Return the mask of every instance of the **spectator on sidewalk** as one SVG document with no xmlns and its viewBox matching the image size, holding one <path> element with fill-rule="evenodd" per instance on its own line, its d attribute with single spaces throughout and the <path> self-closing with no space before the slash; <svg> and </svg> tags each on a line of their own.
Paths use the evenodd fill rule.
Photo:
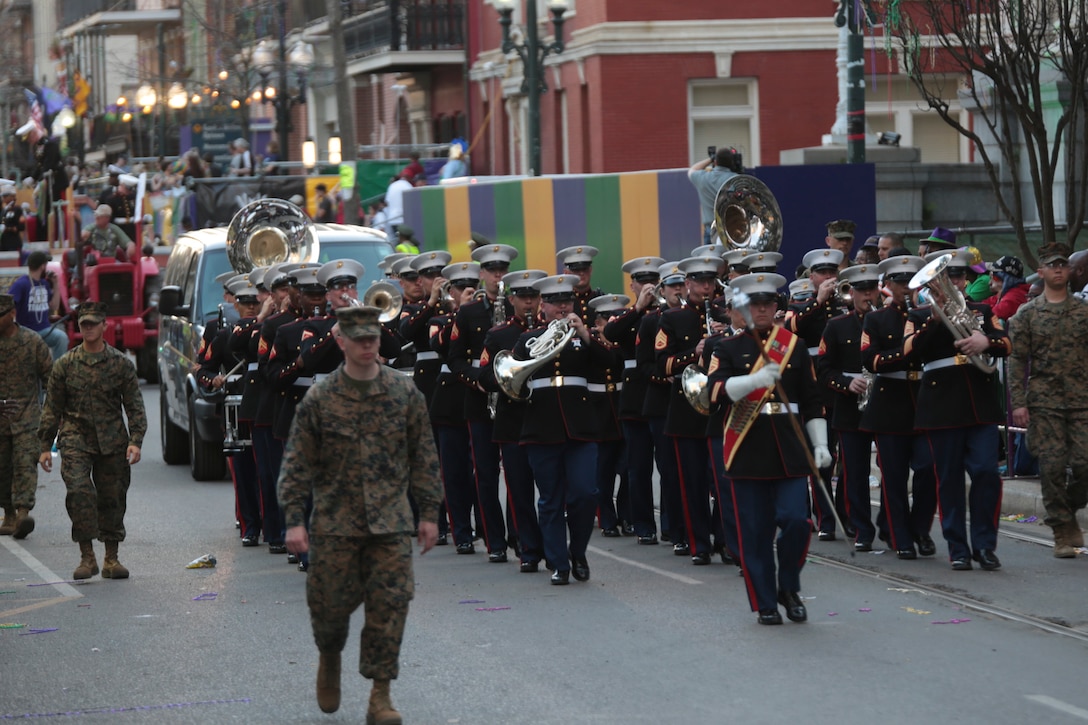
<svg viewBox="0 0 1088 725">
<path fill-rule="evenodd" d="M 1023 277 L 1024 271 L 1022 261 L 1016 257 L 1005 254 L 989 266 L 990 274 L 990 289 L 995 294 L 984 302 L 990 305 L 995 315 L 1005 321 L 1009 320 L 1024 303 L 1028 302 L 1028 293 L 1030 286 Z"/>
<path fill-rule="evenodd" d="M 15 281 L 9 291 L 14 299 L 18 324 L 37 333 L 49 346 L 54 360 L 58 359 L 66 352 L 69 343 L 68 336 L 57 322 L 60 318 L 61 291 L 56 281 L 56 274 L 47 269 L 47 263 L 52 259 L 48 253 L 41 251 L 30 252 L 27 261 L 28 273 Z"/>
</svg>

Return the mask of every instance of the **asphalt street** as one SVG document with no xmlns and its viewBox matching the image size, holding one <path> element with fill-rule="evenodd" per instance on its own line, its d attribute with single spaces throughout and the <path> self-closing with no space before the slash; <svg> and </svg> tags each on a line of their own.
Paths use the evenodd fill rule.
<svg viewBox="0 0 1088 725">
<path fill-rule="evenodd" d="M 1088 557 L 1056 561 L 1050 554 L 1047 531 L 1035 524 L 1002 523 L 1001 571 L 953 572 L 940 539 L 938 557 L 900 562 L 892 552 L 851 555 L 848 543 L 815 541 L 802 578 L 810 622 L 763 628 L 749 610 L 742 580 L 732 566 L 695 567 L 665 546 L 638 546 L 632 538 L 594 538 L 589 553 L 591 582 L 552 588 L 546 572 L 521 575 L 515 563 L 489 564 L 485 555 L 457 556 L 449 545 L 415 559 L 417 585 L 392 698 L 408 723 L 766 723 L 1087 722 L 1088 694 L 1083 675 L 1088 655 L 1088 610 L 1083 606 Z M 157 389 L 143 387 L 152 429 L 133 475 L 121 561 L 133 572 L 130 580 L 69 582 L 80 555 L 71 538 L 59 468 L 40 476 L 35 532 L 24 542 L 0 537 L 0 718 L 123 723 L 226 723 L 363 722 L 370 684 L 354 672 L 363 612 L 358 612 L 345 654 L 342 707 L 334 716 L 320 713 L 313 694 L 317 659 L 305 603 L 305 576 L 265 547 L 242 549 L 235 526 L 231 483 L 194 483 L 186 466 L 165 466 L 159 450 Z M 218 558 L 214 569 L 186 569 L 186 564 L 206 553 Z"/>
</svg>

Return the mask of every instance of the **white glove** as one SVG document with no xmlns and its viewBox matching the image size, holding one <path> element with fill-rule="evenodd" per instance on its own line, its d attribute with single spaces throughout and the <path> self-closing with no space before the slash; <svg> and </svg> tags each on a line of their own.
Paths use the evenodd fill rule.
<svg viewBox="0 0 1088 725">
<path fill-rule="evenodd" d="M 806 430 L 813 446 L 813 456 L 817 469 L 823 469 L 832 465 L 832 459 L 828 445 L 828 437 L 826 420 L 821 418 L 816 418 L 806 422 Z"/>
<path fill-rule="evenodd" d="M 752 374 L 731 377 L 725 381 L 725 391 L 732 401 L 740 400 L 756 390 L 773 387 L 777 381 L 781 379 L 781 370 L 778 363 L 768 363 Z"/>
</svg>

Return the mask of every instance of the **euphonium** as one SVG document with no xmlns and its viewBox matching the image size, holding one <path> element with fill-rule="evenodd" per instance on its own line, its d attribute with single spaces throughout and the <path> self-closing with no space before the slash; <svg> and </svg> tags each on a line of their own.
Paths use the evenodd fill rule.
<svg viewBox="0 0 1088 725">
<path fill-rule="evenodd" d="M 314 262 L 319 258 L 320 245 L 312 222 L 301 208 L 283 199 L 263 198 L 251 202 L 240 209 L 233 217 L 228 227 L 226 244 L 228 260 L 235 271 L 241 273 L 249 272 L 258 267 L 287 262 Z"/>
<path fill-rule="evenodd" d="M 952 254 L 945 254 L 927 264 L 913 276 L 909 284 L 912 290 L 927 287 L 941 294 L 944 298 L 943 306 L 932 301 L 931 307 L 936 315 L 952 334 L 956 340 L 965 339 L 975 332 L 981 330 L 979 323 L 967 307 L 965 299 L 959 289 L 950 281 L 946 272 L 948 264 L 952 259 Z M 992 357 L 984 357 L 980 355 L 970 355 L 967 360 L 984 373 L 992 373 L 995 369 Z"/>
<path fill-rule="evenodd" d="M 576 332 L 566 319 L 551 320 L 543 334 L 530 340 L 525 347 L 530 356 L 528 360 L 517 360 L 510 351 L 502 350 L 497 353 L 492 364 L 497 383 L 502 391 L 512 400 L 526 400 L 531 394 L 531 389 L 528 394 L 523 393 L 525 384 L 536 370 L 548 364 L 559 356 Z"/>
</svg>

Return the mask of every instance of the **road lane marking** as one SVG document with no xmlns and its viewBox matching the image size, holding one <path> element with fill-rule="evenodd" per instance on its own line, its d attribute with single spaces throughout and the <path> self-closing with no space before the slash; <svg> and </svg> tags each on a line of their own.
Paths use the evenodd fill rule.
<svg viewBox="0 0 1088 725">
<path fill-rule="evenodd" d="M 1054 698 L 1044 695 L 1027 695 L 1026 698 L 1032 701 L 1086 721 L 1088 721 L 1088 710 L 1083 709 Z"/>
<path fill-rule="evenodd" d="M 61 596 L 37 602 L 13 609 L 0 611 L 0 617 L 6 618 L 54 605 L 70 601 L 70 598 Z"/>
<path fill-rule="evenodd" d="M 64 578 L 53 572 L 13 540 L 6 537 L 0 537 L 0 543 L 19 559 L 45 582 L 55 582 L 51 585 L 62 597 L 73 598 L 80 598 L 84 596 L 76 588 L 65 582 L 59 581 Z"/>
<path fill-rule="evenodd" d="M 592 551 L 594 554 L 606 557 L 622 563 L 649 571 L 685 584 L 696 585 L 702 585 L 702 581 L 653 566 L 622 557 L 594 546 L 589 546 L 587 551 Z"/>
</svg>

